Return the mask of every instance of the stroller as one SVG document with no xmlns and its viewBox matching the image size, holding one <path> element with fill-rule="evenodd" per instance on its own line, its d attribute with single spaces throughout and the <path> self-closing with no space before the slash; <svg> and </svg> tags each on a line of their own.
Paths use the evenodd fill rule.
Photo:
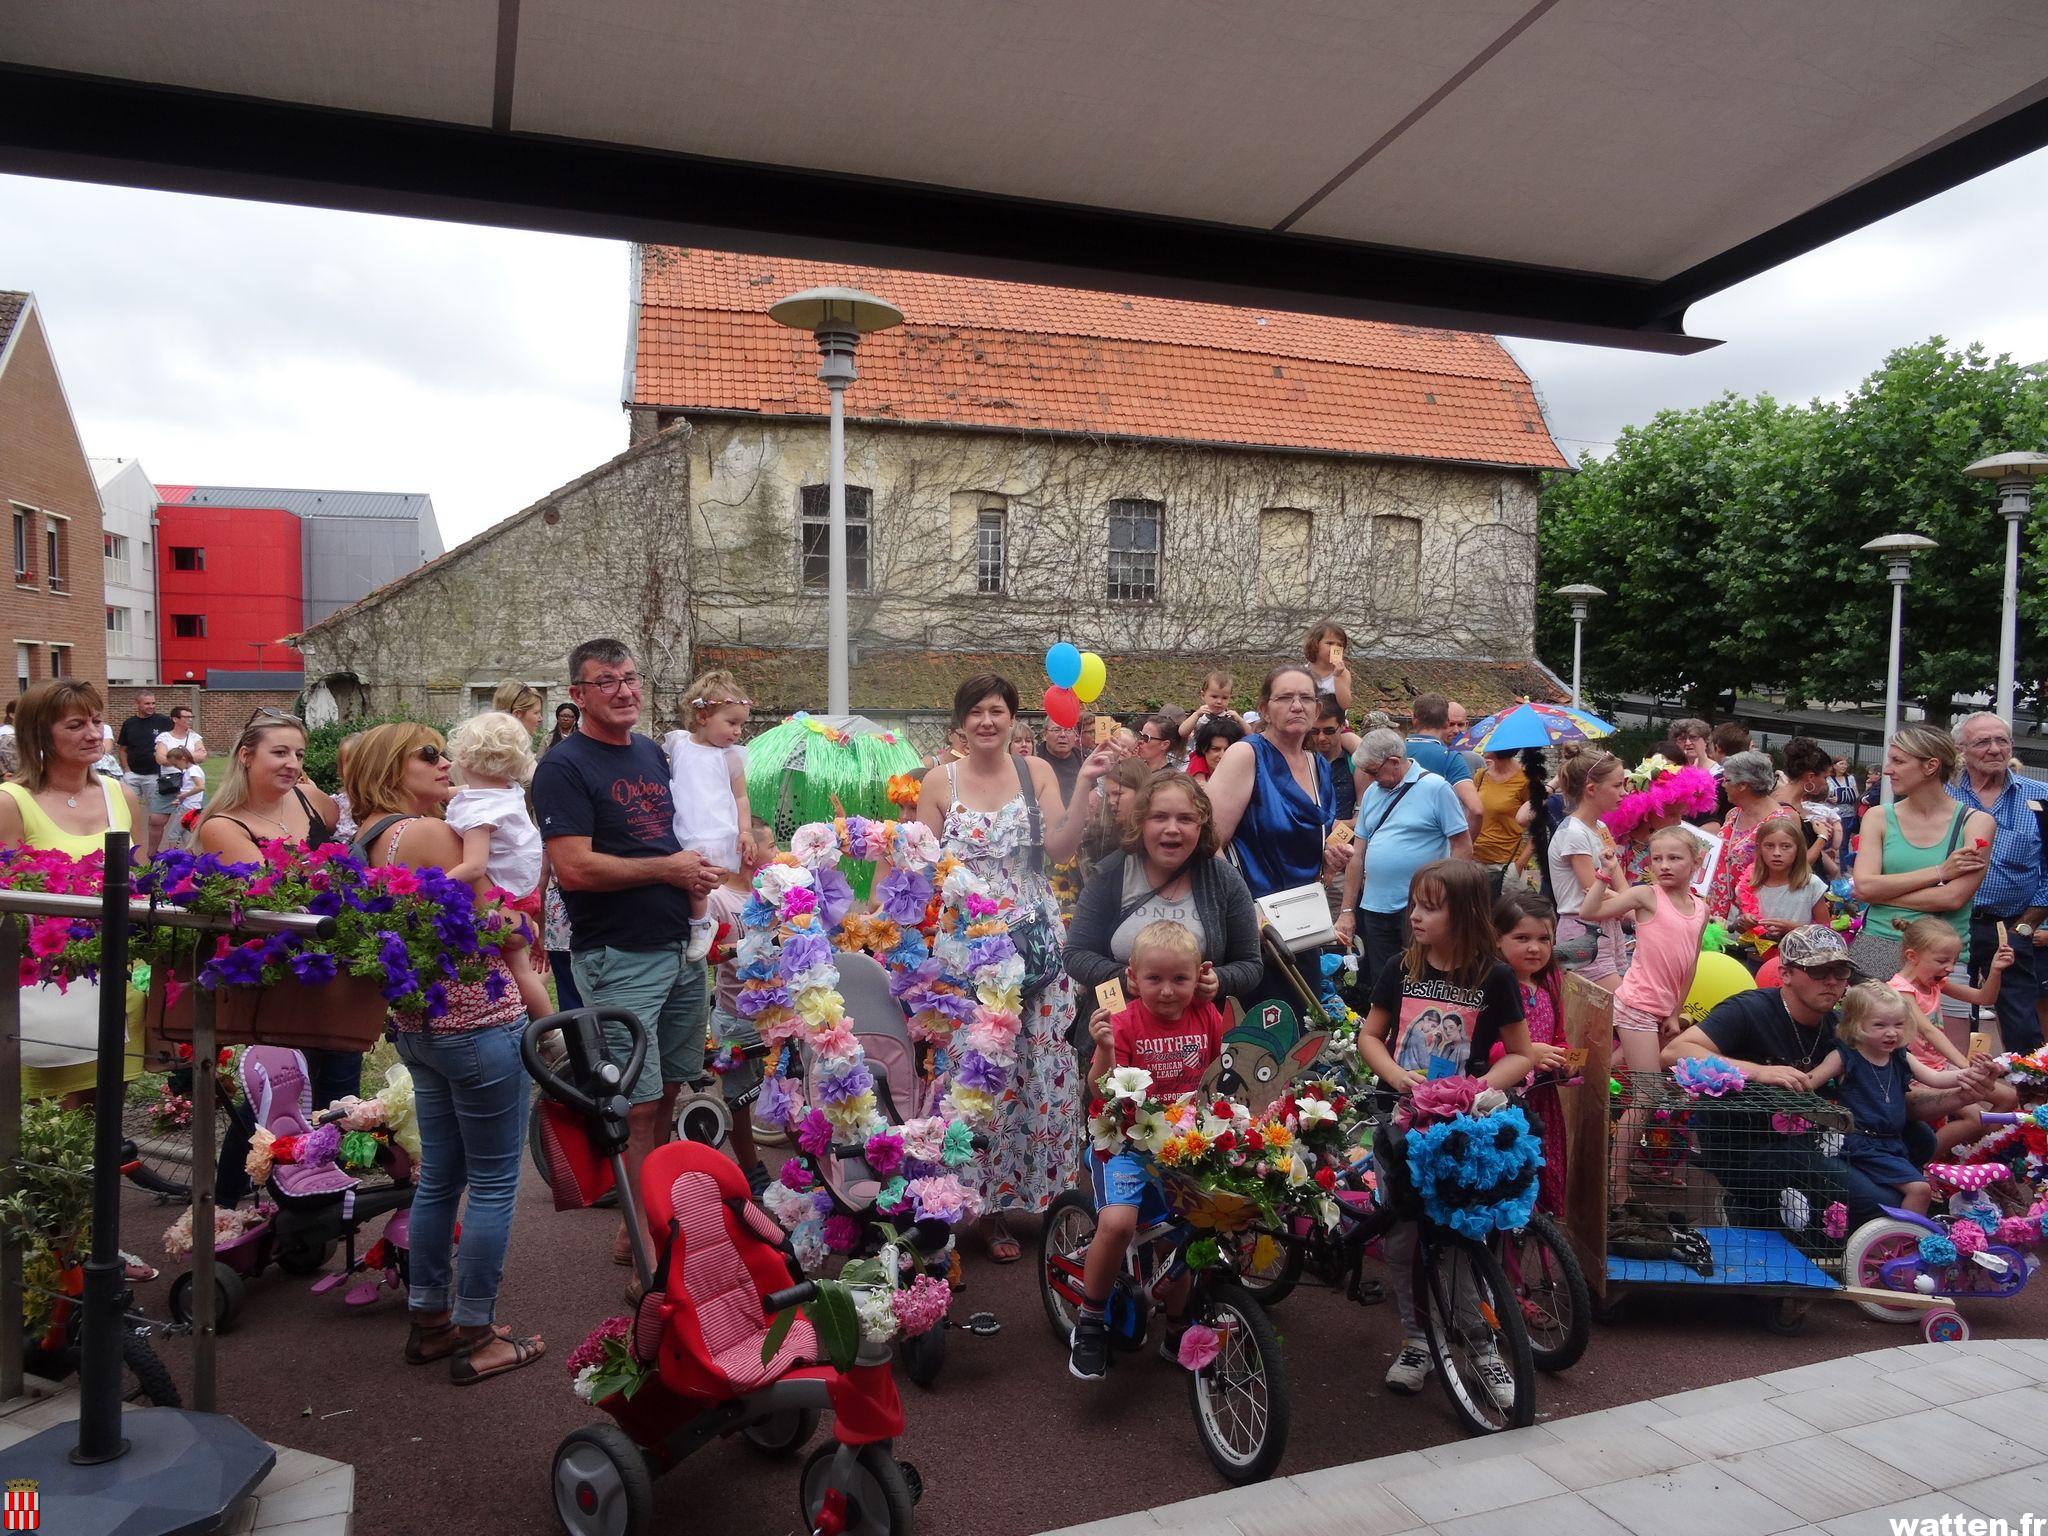
<svg viewBox="0 0 2048 1536">
<path fill-rule="evenodd" d="M 844 1372 L 819 1360 L 812 1324 L 798 1317 L 765 1363 L 763 1347 L 775 1314 L 813 1299 L 816 1286 L 794 1279 L 780 1226 L 751 1199 L 744 1177 L 726 1156 L 691 1142 L 671 1142 L 647 1157 L 637 1191 L 627 1186 L 623 1162 L 628 1106 L 619 1086 L 637 1073 L 646 1051 L 646 1033 L 629 1012 L 585 1009 L 532 1021 L 522 1043 L 527 1067 L 549 1099 L 581 1115 L 585 1142 L 578 1159 L 608 1159 L 645 1290 L 630 1332 L 630 1353 L 652 1372 L 634 1392 L 617 1391 L 597 1403 L 615 1422 L 576 1429 L 557 1446 L 550 1479 L 557 1516 L 570 1536 L 645 1536 L 653 1524 L 652 1480 L 715 1439 L 737 1432 L 757 1449 L 792 1453 L 812 1439 L 824 1409 L 834 1413 L 834 1441 L 813 1451 L 799 1475 L 803 1531 L 908 1536 L 921 1486 L 912 1468 L 895 1460 L 890 1443 L 905 1423 L 886 1350 L 863 1343 L 857 1362 Z M 607 1019 L 628 1025 L 634 1040 L 624 1072 L 605 1053 L 601 1024 Z M 541 1042 L 558 1032 L 567 1048 L 560 1069 L 542 1059 Z M 667 1229 L 658 1259 L 647 1251 L 647 1221 Z"/>
<path fill-rule="evenodd" d="M 275 1162 L 264 1191 L 276 1211 L 215 1248 L 216 1329 L 226 1331 L 245 1296 L 247 1284 L 274 1263 L 286 1273 L 303 1276 L 321 1273 L 339 1243 L 347 1248 L 344 1269 L 321 1277 L 311 1289 L 323 1295 L 362 1275 L 344 1297 L 350 1307 L 374 1302 L 386 1286 L 402 1291 L 408 1279 L 409 1208 L 415 1192 L 402 1153 L 392 1153 L 394 1182 L 364 1188 L 357 1177 L 334 1162 Z M 297 1049 L 252 1044 L 244 1053 L 240 1065 L 243 1095 L 234 1111 L 247 1131 L 261 1125 L 278 1138 L 301 1136 L 344 1118 L 341 1109 L 313 1115 L 308 1063 Z M 176 1322 L 191 1323 L 193 1276 L 189 1269 L 172 1282 L 168 1306 Z M 383 1235 L 359 1257 L 356 1237 L 367 1223 L 390 1213 Z"/>
<path fill-rule="evenodd" d="M 881 1114 L 891 1125 L 932 1114 L 937 1096 L 932 1083 L 920 1073 L 917 1050 L 901 1003 L 891 995 L 887 970 L 868 955 L 856 952 L 839 955 L 840 987 L 852 1031 L 860 1041 Z M 879 1253 L 883 1241 L 873 1206 L 883 1184 L 866 1165 L 860 1147 L 835 1147 L 816 1169 L 822 1188 L 831 1196 L 836 1210 L 861 1223 L 864 1234 L 857 1258 Z M 990 1337 L 1001 1330 L 993 1313 L 975 1312 L 964 1325 L 954 1324 L 949 1316 L 936 1327 L 903 1341 L 904 1372 L 915 1385 L 932 1386 L 943 1366 L 948 1328 L 962 1326 L 977 1337 Z M 910 1274 L 923 1274 L 951 1282 L 955 1250 L 952 1230 L 942 1221 L 917 1221 L 900 1233 Z M 812 1064 L 806 1051 L 803 1063 L 808 1076 Z"/>
</svg>

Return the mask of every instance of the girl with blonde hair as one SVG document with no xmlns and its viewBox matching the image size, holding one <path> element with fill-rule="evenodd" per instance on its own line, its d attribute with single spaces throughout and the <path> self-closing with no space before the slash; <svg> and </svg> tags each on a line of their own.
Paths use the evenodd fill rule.
<svg viewBox="0 0 2048 1536">
<path fill-rule="evenodd" d="M 686 689 L 683 710 L 684 728 L 669 732 L 662 741 L 669 758 L 675 834 L 684 851 L 697 853 L 721 872 L 740 868 L 740 838 L 754 836 L 745 779 L 745 753 L 740 743 L 750 716 L 750 702 L 727 671 L 715 670 L 695 678 Z M 709 954 L 717 928 L 704 895 L 691 892 L 687 960 L 700 962 Z"/>
<path fill-rule="evenodd" d="M 463 859 L 447 872 L 483 896 L 495 888 L 511 894 L 512 904 L 539 925 L 544 862 L 541 838 L 528 810 L 525 786 L 533 771 L 532 734 L 515 714 L 491 710 L 460 723 L 449 737 L 449 754 L 463 781 L 447 805 L 446 821 L 462 838 Z M 530 1016 L 541 1017 L 552 1009 L 530 947 L 507 956 L 508 964 Z"/>
</svg>

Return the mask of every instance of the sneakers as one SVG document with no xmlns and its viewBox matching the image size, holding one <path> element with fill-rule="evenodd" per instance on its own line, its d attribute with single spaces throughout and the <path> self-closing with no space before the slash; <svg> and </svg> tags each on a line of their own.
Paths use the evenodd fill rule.
<svg viewBox="0 0 2048 1536">
<path fill-rule="evenodd" d="M 1516 1392 L 1515 1379 L 1497 1350 L 1474 1353 L 1473 1363 L 1476 1373 L 1496 1407 L 1505 1413 L 1514 1408 Z"/>
<path fill-rule="evenodd" d="M 707 918 L 690 919 L 688 941 L 686 949 L 686 959 L 692 963 L 703 962 L 708 956 L 714 943 L 717 925 L 713 919 Z"/>
<path fill-rule="evenodd" d="M 1070 1336 L 1069 1372 L 1074 1378 L 1086 1381 L 1099 1381 L 1106 1377 L 1110 1366 L 1110 1346 L 1106 1320 L 1101 1316 L 1083 1312 L 1080 1316 Z"/>
<path fill-rule="evenodd" d="M 747 1178 L 751 1195 L 756 1202 L 761 1201 L 772 1181 L 772 1177 L 762 1161 L 757 1160 L 747 1174 Z"/>
<path fill-rule="evenodd" d="M 1407 1339 L 1386 1374 L 1385 1384 L 1389 1390 L 1401 1395 L 1416 1395 L 1421 1389 L 1434 1366 L 1426 1342 L 1418 1339 Z"/>
<path fill-rule="evenodd" d="M 1159 1359 L 1176 1367 L 1180 1365 L 1179 1352 L 1182 1339 L 1188 1326 L 1185 1321 L 1176 1322 L 1170 1318 L 1165 1320 L 1164 1330 L 1158 1349 Z"/>
</svg>

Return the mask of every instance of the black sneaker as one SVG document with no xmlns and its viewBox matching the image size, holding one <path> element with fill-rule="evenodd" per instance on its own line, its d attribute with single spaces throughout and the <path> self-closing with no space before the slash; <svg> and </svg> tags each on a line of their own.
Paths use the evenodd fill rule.
<svg viewBox="0 0 2048 1536">
<path fill-rule="evenodd" d="M 1179 1355 L 1181 1343 L 1188 1326 L 1186 1322 L 1167 1319 L 1158 1350 L 1159 1358 L 1177 1367 L 1180 1363 Z"/>
<path fill-rule="evenodd" d="M 763 1161 L 757 1160 L 747 1174 L 747 1179 L 752 1196 L 758 1203 L 764 1196 L 766 1190 L 773 1180 Z"/>
<path fill-rule="evenodd" d="M 1069 1373 L 1075 1378 L 1086 1381 L 1097 1381 L 1106 1377 L 1110 1366 L 1110 1349 L 1107 1325 L 1104 1317 L 1083 1313 L 1077 1322 L 1070 1336 Z"/>
</svg>

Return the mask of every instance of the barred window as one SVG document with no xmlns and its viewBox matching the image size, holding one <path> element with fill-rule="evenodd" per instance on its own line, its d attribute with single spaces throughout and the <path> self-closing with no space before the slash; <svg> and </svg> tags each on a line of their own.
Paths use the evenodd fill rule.
<svg viewBox="0 0 2048 1536">
<path fill-rule="evenodd" d="M 976 526 L 976 587 L 978 594 L 999 595 L 1006 591 L 1006 511 L 999 507 L 985 507 L 978 514 Z"/>
<path fill-rule="evenodd" d="M 1161 505 L 1153 501 L 1121 499 L 1109 502 L 1107 596 L 1110 600 L 1155 601 L 1159 595 Z"/>
<path fill-rule="evenodd" d="M 806 485 L 801 488 L 801 578 L 804 589 L 823 591 L 829 587 L 829 485 Z M 870 587 L 870 575 L 872 492 L 868 489 L 850 485 L 845 488 L 848 591 L 864 591 Z"/>
</svg>

